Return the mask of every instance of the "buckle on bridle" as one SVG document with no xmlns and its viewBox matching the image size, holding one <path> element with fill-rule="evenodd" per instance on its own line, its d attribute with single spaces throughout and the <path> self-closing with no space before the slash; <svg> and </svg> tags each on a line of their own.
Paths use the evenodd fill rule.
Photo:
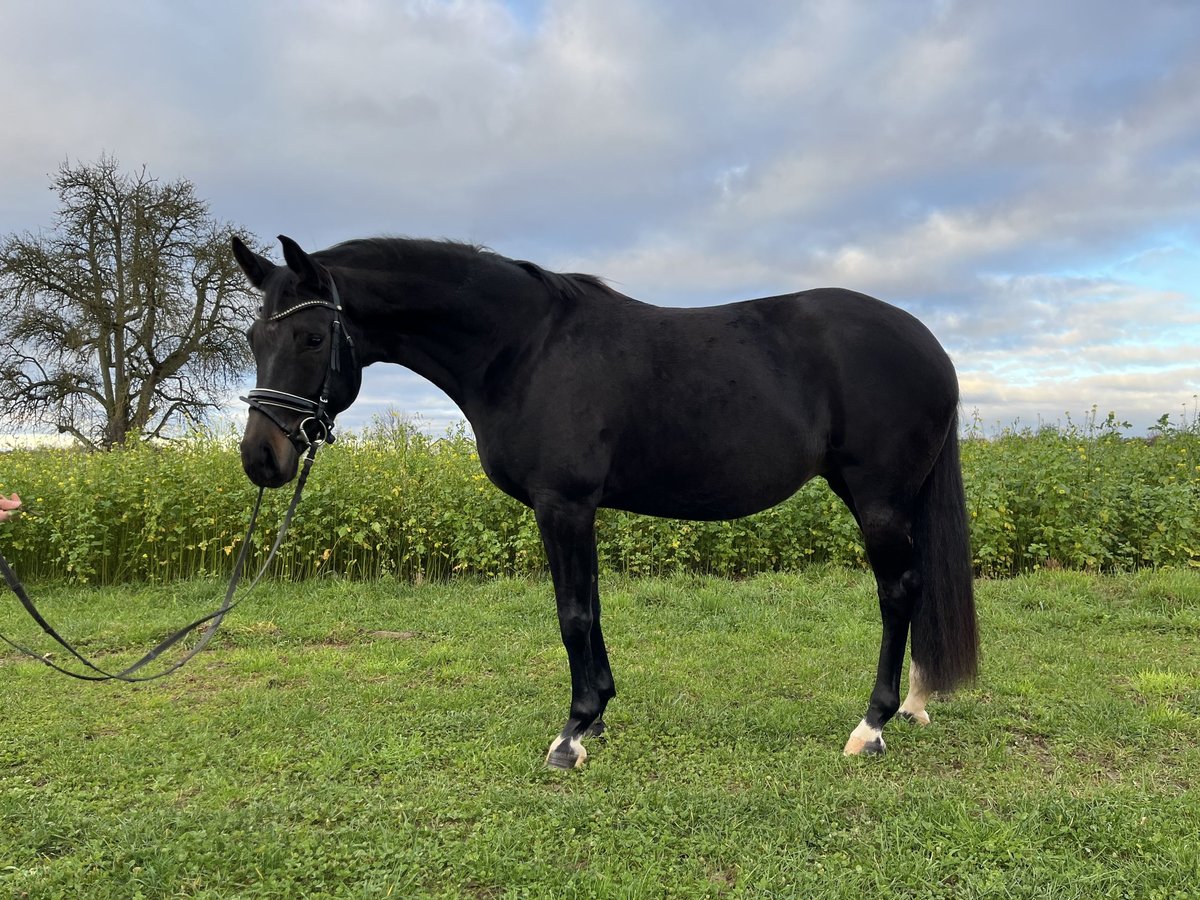
<svg viewBox="0 0 1200 900">
<path fill-rule="evenodd" d="M 335 439 L 332 430 L 333 423 L 324 418 L 319 418 L 315 416 L 308 416 L 300 421 L 296 428 L 296 432 L 304 438 L 307 443 L 304 448 L 315 446 L 319 447 L 327 443 L 333 443 Z M 310 434 L 307 427 L 309 423 L 314 423 L 320 430 L 317 437 Z M 293 437 L 289 433 L 289 438 Z"/>
</svg>

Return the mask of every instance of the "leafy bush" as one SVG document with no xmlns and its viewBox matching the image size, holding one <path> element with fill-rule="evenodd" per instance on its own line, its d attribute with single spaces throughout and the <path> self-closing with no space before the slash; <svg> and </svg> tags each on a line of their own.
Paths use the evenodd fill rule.
<svg viewBox="0 0 1200 900">
<path fill-rule="evenodd" d="M 1149 439 L 1127 439 L 1111 414 L 1103 425 L 1005 432 L 990 441 L 975 434 L 964 441 L 962 455 L 972 526 L 972 546 L 977 569 L 984 575 L 1014 574 L 1044 567 L 1099 571 L 1195 564 L 1200 560 L 1200 521 L 1197 517 L 1197 503 L 1200 498 L 1200 430 L 1194 425 L 1177 430 L 1162 420 Z"/>
<path fill-rule="evenodd" d="M 1099 571 L 1200 564 L 1200 429 L 1160 426 L 1150 439 L 1125 439 L 1113 417 L 1099 426 L 1007 431 L 990 439 L 973 430 L 961 445 L 976 570 L 984 576 L 1008 575 L 1044 567 Z M 0 456 L 0 492 L 20 491 L 27 504 L 20 521 L 0 528 L 0 549 L 25 578 L 105 583 L 228 574 L 256 491 L 242 473 L 233 436 L 198 436 L 167 447 L 136 446 L 101 454 L 59 450 L 16 451 Z M 532 512 L 492 487 L 480 470 L 473 441 L 462 430 L 435 439 L 394 418 L 357 435 L 345 436 L 318 456 L 303 502 L 277 563 L 277 575 L 301 579 L 331 571 L 357 578 L 443 578 L 455 575 L 537 574 L 544 570 L 544 556 Z M 693 522 L 651 518 L 602 509 L 598 523 L 601 566 L 636 575 L 689 572 L 736 576 L 824 562 L 862 567 L 866 559 L 855 523 L 839 500 L 818 480 L 778 507 L 733 522 Z M 254 548 L 260 559 L 269 546 L 291 491 L 269 493 Z"/>
</svg>

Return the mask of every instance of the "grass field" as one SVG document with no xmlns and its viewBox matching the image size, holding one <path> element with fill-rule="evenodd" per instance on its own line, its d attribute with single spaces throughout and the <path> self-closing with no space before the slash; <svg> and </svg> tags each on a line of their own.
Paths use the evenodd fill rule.
<svg viewBox="0 0 1200 900">
<path fill-rule="evenodd" d="M 235 613 L 212 648 L 174 677 L 143 687 L 82 685 L 10 655 L 0 656 L 0 895 L 20 897 L 304 896 L 591 897 L 1184 897 L 1200 891 L 1200 573 L 1180 570 L 1117 576 L 1049 572 L 978 584 L 985 659 L 979 684 L 931 706 L 932 726 L 889 725 L 889 754 L 881 759 L 845 759 L 840 751 L 869 694 L 879 627 L 868 575 L 835 568 L 733 582 L 699 577 L 605 581 L 606 627 L 620 692 L 583 771 L 546 771 L 541 757 L 565 714 L 568 681 L 547 582 L 532 580 L 269 584 Z M 219 584 L 192 581 L 102 590 L 41 586 L 35 592 L 62 630 L 108 660 L 128 657 L 217 599 Z M 13 601 L 0 616 L 4 634 L 36 640 Z"/>
</svg>

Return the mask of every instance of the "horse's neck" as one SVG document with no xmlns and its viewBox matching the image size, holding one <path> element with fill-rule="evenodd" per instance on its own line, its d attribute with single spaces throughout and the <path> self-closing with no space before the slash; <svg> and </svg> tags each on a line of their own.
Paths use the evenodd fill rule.
<svg viewBox="0 0 1200 900">
<path fill-rule="evenodd" d="M 364 364 L 387 362 L 405 366 L 438 386 L 469 416 L 485 390 L 485 374 L 496 359 L 513 351 L 546 314 L 545 292 L 539 285 L 526 283 L 516 297 L 506 291 L 507 284 L 487 279 L 470 279 L 456 284 L 399 276 L 385 280 L 372 279 L 359 289 L 351 316 L 361 332 L 365 348 L 359 355 Z"/>
</svg>

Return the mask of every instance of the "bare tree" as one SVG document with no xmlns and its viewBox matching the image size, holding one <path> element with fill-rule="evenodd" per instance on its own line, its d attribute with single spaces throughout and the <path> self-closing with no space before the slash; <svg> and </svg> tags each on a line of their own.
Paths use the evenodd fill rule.
<svg viewBox="0 0 1200 900">
<path fill-rule="evenodd" d="M 51 183 L 61 202 L 53 230 L 11 236 L 0 242 L 0 408 L 3 424 L 11 426 L 53 425 L 94 449 L 107 449 L 136 437 L 161 436 L 181 421 L 202 421 L 251 361 L 242 331 L 256 301 L 228 248 L 232 233 L 246 234 L 214 220 L 188 180 L 162 183 L 145 172 L 122 173 L 114 159 L 105 156 L 94 165 L 64 163 Z"/>
</svg>

